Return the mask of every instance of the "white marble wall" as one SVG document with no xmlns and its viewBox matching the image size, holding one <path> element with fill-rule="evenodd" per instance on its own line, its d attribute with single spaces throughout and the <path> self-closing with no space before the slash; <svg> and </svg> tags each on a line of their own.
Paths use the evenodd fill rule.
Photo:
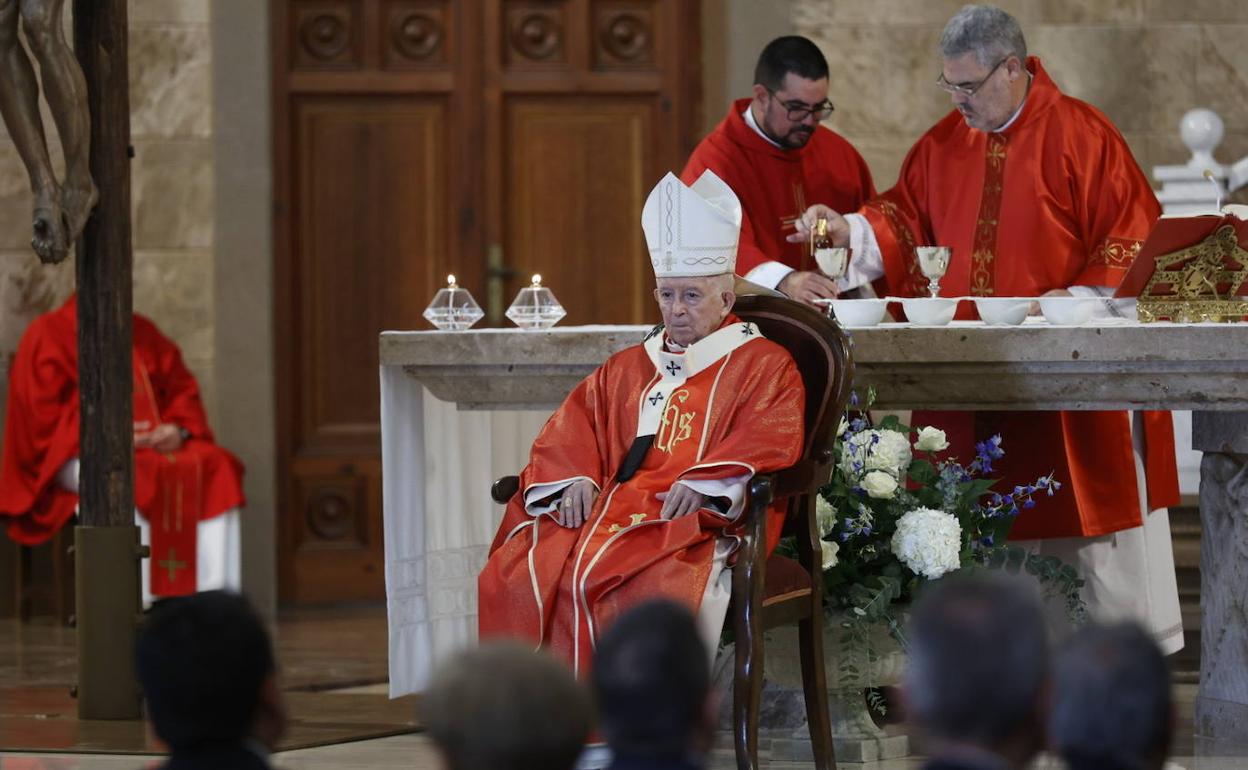
<svg viewBox="0 0 1248 770">
<path fill-rule="evenodd" d="M 1226 120 L 1226 137 L 1218 154 L 1223 162 L 1248 155 L 1248 2 L 1240 0 L 999 0 L 998 4 L 1020 19 L 1031 52 L 1040 56 L 1062 89 L 1103 109 L 1125 135 L 1142 167 L 1182 162 L 1189 154 L 1178 139 L 1178 122 L 1185 111 L 1197 106 L 1211 107 Z M 936 47 L 943 24 L 965 0 L 793 0 L 793 26 L 820 44 L 831 66 L 831 97 L 838 107 L 829 124 L 847 136 L 866 157 L 881 189 L 892 184 L 905 153 L 919 135 L 950 109 L 949 98 L 933 84 L 940 70 Z"/>
<path fill-rule="evenodd" d="M 134 304 L 137 311 L 149 316 L 180 345 L 189 366 L 199 379 L 211 411 L 214 404 L 213 170 L 210 0 L 129 0 L 130 25 L 131 135 L 136 154 L 132 169 L 134 268 Z M 73 266 L 42 267 L 28 248 L 31 205 L 27 177 L 7 134 L 0 125 L 0 376 L 0 404 L 7 386 L 7 362 L 30 318 L 56 305 L 73 290 Z M 45 108 L 45 121 L 54 157 L 59 155 L 59 145 Z"/>
</svg>

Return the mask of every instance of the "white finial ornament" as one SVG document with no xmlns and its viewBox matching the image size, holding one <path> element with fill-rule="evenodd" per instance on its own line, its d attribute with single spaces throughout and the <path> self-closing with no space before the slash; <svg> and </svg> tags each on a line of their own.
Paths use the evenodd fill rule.
<svg viewBox="0 0 1248 770">
<path fill-rule="evenodd" d="M 1221 142 L 1224 135 L 1224 123 L 1218 114 L 1209 109 L 1198 108 L 1186 112 L 1180 121 L 1180 133 L 1182 140 L 1192 153 L 1188 165 L 1194 168 L 1207 169 L 1222 169 L 1214 158 L 1213 153 Z"/>
</svg>

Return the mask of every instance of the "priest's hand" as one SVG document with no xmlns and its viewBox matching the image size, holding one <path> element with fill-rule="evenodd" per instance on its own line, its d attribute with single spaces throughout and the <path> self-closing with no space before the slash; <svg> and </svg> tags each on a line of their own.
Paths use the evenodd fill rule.
<svg viewBox="0 0 1248 770">
<path fill-rule="evenodd" d="M 793 271 L 784 277 L 777 286 L 777 290 L 793 299 L 807 304 L 815 305 L 815 299 L 826 298 L 835 298 L 838 294 L 838 288 L 836 283 L 819 272 L 807 271 Z"/>
<path fill-rule="evenodd" d="M 667 520 L 678 518 L 694 512 L 705 504 L 705 496 L 689 487 L 678 482 L 667 492 L 656 494 L 656 498 L 664 503 L 660 513 L 660 518 Z"/>
<path fill-rule="evenodd" d="M 160 452 L 168 453 L 180 449 L 183 443 L 181 430 L 178 425 L 170 423 L 162 423 L 150 431 L 144 432 L 135 432 L 134 437 L 134 449 L 150 448 Z"/>
<path fill-rule="evenodd" d="M 599 493 L 597 487 L 590 481 L 583 479 L 572 484 L 564 490 L 557 506 L 556 519 L 561 526 L 572 528 L 579 527 L 585 523 L 589 517 Z"/>
<path fill-rule="evenodd" d="M 809 207 L 795 222 L 795 232 L 786 237 L 788 242 L 799 243 L 808 241 L 818 219 L 827 219 L 829 227 L 829 233 L 834 247 L 848 247 L 850 239 L 850 229 L 848 221 L 840 214 L 828 206 L 821 204 L 816 204 Z"/>
</svg>

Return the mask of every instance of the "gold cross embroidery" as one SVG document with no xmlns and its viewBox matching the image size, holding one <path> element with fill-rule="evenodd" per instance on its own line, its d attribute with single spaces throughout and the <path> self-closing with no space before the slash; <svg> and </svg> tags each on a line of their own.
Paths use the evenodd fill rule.
<svg viewBox="0 0 1248 770">
<path fill-rule="evenodd" d="M 170 584 L 175 580 L 177 571 L 188 567 L 187 562 L 176 559 L 176 549 L 171 547 L 168 552 L 168 558 L 158 562 L 158 566 L 166 570 L 168 574 L 167 577 Z"/>
<path fill-rule="evenodd" d="M 990 163 L 995 167 L 1000 167 L 1006 156 L 1006 151 L 1001 140 L 990 141 L 987 156 Z"/>
<path fill-rule="evenodd" d="M 645 520 L 647 515 L 644 513 L 634 513 L 630 515 L 631 522 L 625 527 L 617 523 L 612 525 L 608 529 L 608 533 L 614 533 L 636 525 L 642 521 Z"/>
</svg>

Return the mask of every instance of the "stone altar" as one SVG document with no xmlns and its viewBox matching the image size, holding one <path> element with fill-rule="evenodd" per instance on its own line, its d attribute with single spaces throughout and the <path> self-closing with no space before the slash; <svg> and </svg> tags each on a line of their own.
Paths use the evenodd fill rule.
<svg viewBox="0 0 1248 770">
<path fill-rule="evenodd" d="M 1248 736 L 1248 678 L 1242 675 L 1248 656 L 1248 631 L 1242 577 L 1248 570 L 1248 493 L 1234 483 L 1243 470 L 1223 482 L 1219 464 L 1228 452 L 1242 464 L 1248 452 L 1248 424 L 1228 420 L 1231 412 L 1248 410 L 1248 325 L 1108 322 L 1071 328 L 1031 322 L 1019 327 L 989 327 L 977 322 L 957 322 L 946 327 L 913 327 L 902 323 L 852 331 L 858 387 L 876 386 L 879 408 L 1042 409 L 1189 409 L 1198 411 L 1197 447 L 1217 452 L 1206 456 L 1201 505 L 1207 532 L 1228 532 L 1205 558 L 1204 654 L 1197 728 L 1216 738 Z M 489 501 L 488 488 L 494 477 L 518 471 L 526 461 L 528 445 L 549 413 L 575 383 L 615 351 L 639 341 L 649 326 L 561 327 L 540 332 L 492 329 L 464 332 L 385 332 L 380 336 L 385 531 L 392 697 L 420 689 L 437 660 L 455 647 L 475 640 L 475 579 L 502 511 Z M 1202 419 L 1235 436 L 1215 446 L 1199 441 Z M 1223 524 L 1210 523 L 1205 488 L 1219 499 Z M 1209 673 L 1229 667 L 1240 673 L 1213 681 Z"/>
</svg>

